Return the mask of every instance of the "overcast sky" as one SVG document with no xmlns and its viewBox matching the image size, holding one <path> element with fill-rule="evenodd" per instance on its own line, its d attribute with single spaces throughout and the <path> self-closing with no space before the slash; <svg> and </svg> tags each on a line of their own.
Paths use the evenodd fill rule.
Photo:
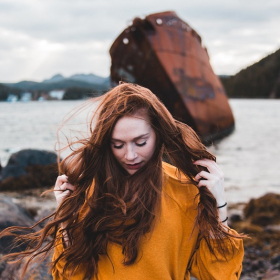
<svg viewBox="0 0 280 280">
<path fill-rule="evenodd" d="M 41 0 L 0 0 L 0 82 L 16 82 L 22 80 L 29 80 L 40 81 L 59 73 L 65 76 L 80 73 L 92 73 L 105 77 L 109 75 L 110 67 L 110 57 L 108 51 L 113 41 L 136 16 L 142 17 L 152 13 L 170 10 L 174 11 L 200 34 L 210 56 L 212 66 L 217 74 L 234 74 L 265 56 L 277 50 L 280 46 L 280 0 L 274 0 L 259 1 L 255 0 L 236 0 L 232 1 L 210 0 L 171 0 L 167 1 L 159 0 Z"/>
</svg>

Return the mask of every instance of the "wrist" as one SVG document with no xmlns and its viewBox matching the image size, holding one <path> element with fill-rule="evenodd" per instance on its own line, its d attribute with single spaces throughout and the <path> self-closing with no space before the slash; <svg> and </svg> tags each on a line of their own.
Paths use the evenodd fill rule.
<svg viewBox="0 0 280 280">
<path fill-rule="evenodd" d="M 67 223 L 62 223 L 60 224 L 61 228 L 61 229 L 65 229 L 67 227 Z"/>
<path fill-rule="evenodd" d="M 228 215 L 224 220 L 221 220 L 221 223 L 225 223 L 228 219 Z"/>
<path fill-rule="evenodd" d="M 223 208 L 227 206 L 227 202 L 223 202 L 221 203 L 217 203 L 217 208 L 219 209 Z"/>
</svg>

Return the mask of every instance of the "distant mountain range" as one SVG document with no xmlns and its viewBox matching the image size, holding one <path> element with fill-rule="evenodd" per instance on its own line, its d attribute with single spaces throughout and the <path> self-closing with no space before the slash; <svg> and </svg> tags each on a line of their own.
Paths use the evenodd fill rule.
<svg viewBox="0 0 280 280">
<path fill-rule="evenodd" d="M 224 86 L 229 97 L 244 98 L 280 98 L 280 49 L 275 52 L 269 55 L 262 59 L 258 62 L 242 70 L 234 76 L 219 76 Z"/>
<path fill-rule="evenodd" d="M 43 83 L 48 83 L 61 82 L 67 80 L 71 80 L 89 83 L 90 84 L 104 84 L 109 83 L 109 77 L 105 78 L 92 74 L 76 74 L 71 76 L 67 78 L 60 74 L 56 74 L 58 75 L 54 75 L 52 78 L 44 80 Z"/>
<path fill-rule="evenodd" d="M 105 91 L 109 88 L 110 84 L 110 77 L 105 78 L 92 74 L 76 74 L 69 77 L 65 77 L 60 74 L 57 74 L 52 77 L 41 82 L 27 81 L 23 81 L 16 83 L 4 83 L 5 86 L 16 89 L 19 89 L 23 91 L 46 91 L 46 92 L 57 89 L 81 88 L 85 89 L 89 89 L 97 91 Z"/>
<path fill-rule="evenodd" d="M 234 76 L 221 75 L 219 76 L 224 86 L 228 96 L 232 98 L 280 98 L 280 49 L 275 52 L 262 59 L 258 62 L 242 70 Z M 100 92 L 107 91 L 110 86 L 110 77 L 105 78 L 92 74 L 76 74 L 69 77 L 65 77 L 60 74 L 58 74 L 41 82 L 27 81 L 23 81 L 16 83 L 7 83 L 0 85 L 0 100 L 4 100 L 9 93 L 19 94 L 19 91 L 43 91 L 48 92 L 57 89 L 66 89 L 76 88 L 90 90 L 96 92 Z"/>
</svg>

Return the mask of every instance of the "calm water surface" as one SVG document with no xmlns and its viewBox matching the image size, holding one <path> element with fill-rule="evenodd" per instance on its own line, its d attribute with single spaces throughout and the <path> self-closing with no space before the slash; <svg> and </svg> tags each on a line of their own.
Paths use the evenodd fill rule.
<svg viewBox="0 0 280 280">
<path fill-rule="evenodd" d="M 235 117 L 236 124 L 236 128 L 233 134 L 226 138 L 216 145 L 209 148 L 217 157 L 217 161 L 225 175 L 225 183 L 228 201 L 232 203 L 239 202 L 245 202 L 254 197 L 258 197 L 268 192 L 280 192 L 280 100 L 253 100 L 235 99 L 229 101 Z M 0 156 L 2 165 L 6 164 L 11 153 L 26 148 L 44 149 L 54 151 L 56 140 L 56 132 L 64 116 L 74 108 L 84 101 L 50 101 L 48 102 L 8 103 L 0 102 Z M 83 123 L 84 117 L 77 117 L 78 122 Z"/>
</svg>

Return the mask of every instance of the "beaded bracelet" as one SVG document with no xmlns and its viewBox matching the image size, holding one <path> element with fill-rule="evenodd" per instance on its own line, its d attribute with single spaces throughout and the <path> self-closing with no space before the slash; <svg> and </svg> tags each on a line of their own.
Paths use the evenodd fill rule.
<svg viewBox="0 0 280 280">
<path fill-rule="evenodd" d="M 220 222 L 222 222 L 223 223 L 227 221 L 228 219 L 228 217 L 226 217 L 226 219 Z"/>
<path fill-rule="evenodd" d="M 218 208 L 222 208 L 226 206 L 227 204 L 227 202 L 224 202 L 226 203 L 222 205 L 217 207 Z"/>
</svg>

